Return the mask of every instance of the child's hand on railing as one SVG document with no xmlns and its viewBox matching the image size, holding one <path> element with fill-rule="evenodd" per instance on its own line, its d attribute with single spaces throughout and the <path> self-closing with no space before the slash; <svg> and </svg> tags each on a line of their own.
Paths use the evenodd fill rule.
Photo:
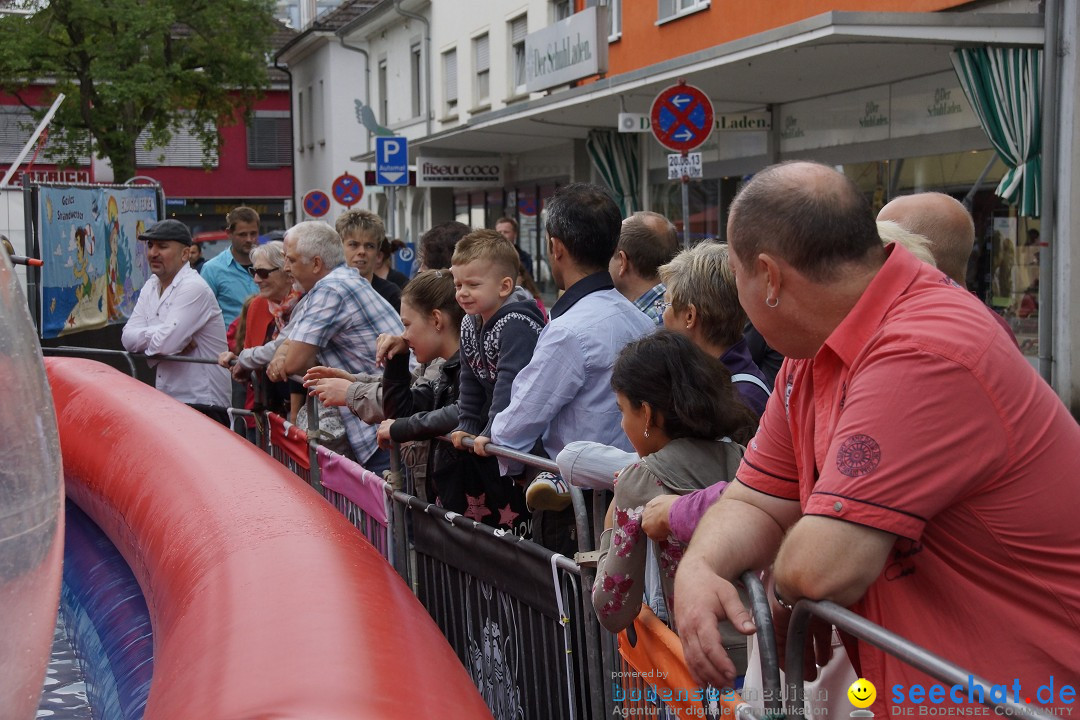
<svg viewBox="0 0 1080 720">
<path fill-rule="evenodd" d="M 325 407 L 342 406 L 346 405 L 346 397 L 351 380 L 338 377 L 334 377 L 318 379 L 309 379 L 305 375 L 304 386 L 310 395 L 318 398 Z"/>
<path fill-rule="evenodd" d="M 389 448 L 391 444 L 390 428 L 394 421 L 393 419 L 385 419 L 379 425 L 377 431 L 377 442 L 379 447 L 385 449 Z"/>
<path fill-rule="evenodd" d="M 220 366 L 227 368 L 229 368 L 237 358 L 237 355 L 227 350 L 219 354 L 217 361 Z"/>
<path fill-rule="evenodd" d="M 461 430 L 455 430 L 449 436 L 452 443 L 457 450 L 465 450 L 470 449 L 462 442 L 466 438 L 472 438 L 476 436 Z"/>
<path fill-rule="evenodd" d="M 473 452 L 477 455 L 484 457 L 488 457 L 488 453 L 486 450 L 486 445 L 491 442 L 491 438 L 484 436 L 475 436 L 473 447 Z"/>
<path fill-rule="evenodd" d="M 305 373 L 304 377 L 305 387 L 309 381 L 338 378 L 350 381 L 354 381 L 354 376 L 342 369 L 323 366 L 314 366 Z"/>
</svg>

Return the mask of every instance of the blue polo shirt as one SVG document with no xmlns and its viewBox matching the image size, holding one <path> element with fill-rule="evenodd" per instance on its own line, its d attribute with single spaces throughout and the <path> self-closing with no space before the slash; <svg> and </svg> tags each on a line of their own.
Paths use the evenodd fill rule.
<svg viewBox="0 0 1080 720">
<path fill-rule="evenodd" d="M 240 313 L 245 300 L 259 290 L 245 267 L 235 260 L 230 248 L 205 263 L 200 274 L 213 291 L 223 314 L 226 329 Z"/>
</svg>

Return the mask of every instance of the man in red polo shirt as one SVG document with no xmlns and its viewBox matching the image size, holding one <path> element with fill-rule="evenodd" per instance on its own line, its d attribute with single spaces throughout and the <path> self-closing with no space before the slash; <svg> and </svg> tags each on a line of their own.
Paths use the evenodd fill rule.
<svg viewBox="0 0 1080 720">
<path fill-rule="evenodd" d="M 767 342 L 788 358 L 734 483 L 704 517 L 680 566 L 674 592 L 676 616 L 688 663 L 697 681 L 731 686 L 735 669 L 722 650 L 716 620 L 727 618 L 749 633 L 754 627 L 730 581 L 748 568 L 774 567 L 777 597 L 790 604 L 802 598 L 832 600 L 996 683 L 1021 688 L 1021 702 L 1049 683 L 1075 685 L 1080 673 L 1080 521 L 1080 427 L 978 301 L 943 274 L 898 247 L 882 248 L 866 198 L 846 177 L 825 166 L 802 162 L 773 166 L 756 175 L 732 204 L 728 228 L 740 302 Z M 852 659 L 858 673 L 878 686 L 875 713 L 891 712 L 898 685 L 905 703 L 914 684 L 928 688 L 937 681 L 861 642 Z M 1059 694 L 1047 703 L 1045 693 L 1038 704 L 1066 706 Z"/>
</svg>

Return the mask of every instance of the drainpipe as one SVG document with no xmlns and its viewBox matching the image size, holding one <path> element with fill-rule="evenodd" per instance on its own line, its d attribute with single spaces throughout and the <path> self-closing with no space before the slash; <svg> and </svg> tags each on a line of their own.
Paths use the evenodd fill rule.
<svg viewBox="0 0 1080 720">
<path fill-rule="evenodd" d="M 432 107 L 431 100 L 432 96 L 431 51 L 430 22 L 421 15 L 407 11 L 401 8 L 401 0 L 395 0 L 394 9 L 400 16 L 417 20 L 425 25 L 424 38 L 424 48 L 426 72 L 425 84 L 426 112 L 426 136 L 430 136 L 432 132 Z"/>
<path fill-rule="evenodd" d="M 370 56 L 367 50 L 360 47 L 347 44 L 343 36 L 339 36 L 340 45 L 344 48 L 364 55 L 365 70 L 364 99 L 365 106 L 370 108 Z M 371 133 L 369 132 L 366 137 L 366 152 L 371 152 Z"/>
<path fill-rule="evenodd" d="M 274 63 L 274 68 L 286 74 L 289 80 L 290 117 L 289 134 L 291 182 L 291 196 L 292 218 L 285 218 L 294 222 L 286 222 L 287 225 L 295 224 L 295 220 L 298 216 L 298 208 L 296 194 L 296 173 L 295 150 L 295 139 L 293 129 L 294 106 L 293 81 L 293 76 L 290 70 L 285 66 L 280 65 L 276 57 Z"/>
<path fill-rule="evenodd" d="M 1043 110 L 1042 119 L 1042 184 L 1040 270 L 1038 335 L 1039 349 L 1039 373 L 1050 385 L 1056 379 L 1060 381 L 1055 389 L 1062 395 L 1068 390 L 1068 378 L 1054 378 L 1055 355 L 1055 316 L 1057 312 L 1055 293 L 1055 244 L 1060 241 L 1056 236 L 1056 183 L 1057 177 L 1060 127 L 1058 118 L 1062 43 L 1060 34 L 1061 30 L 1062 6 L 1060 0 L 1047 0 L 1044 7 L 1044 73 L 1042 93 Z"/>
</svg>

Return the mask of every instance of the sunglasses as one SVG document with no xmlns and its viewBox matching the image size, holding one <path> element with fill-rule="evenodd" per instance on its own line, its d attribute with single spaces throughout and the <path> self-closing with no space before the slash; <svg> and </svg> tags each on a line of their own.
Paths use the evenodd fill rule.
<svg viewBox="0 0 1080 720">
<path fill-rule="evenodd" d="M 269 269 L 261 268 L 255 268 L 248 265 L 247 270 L 252 277 L 258 277 L 265 280 L 274 272 L 278 271 L 281 268 L 273 268 Z"/>
</svg>

